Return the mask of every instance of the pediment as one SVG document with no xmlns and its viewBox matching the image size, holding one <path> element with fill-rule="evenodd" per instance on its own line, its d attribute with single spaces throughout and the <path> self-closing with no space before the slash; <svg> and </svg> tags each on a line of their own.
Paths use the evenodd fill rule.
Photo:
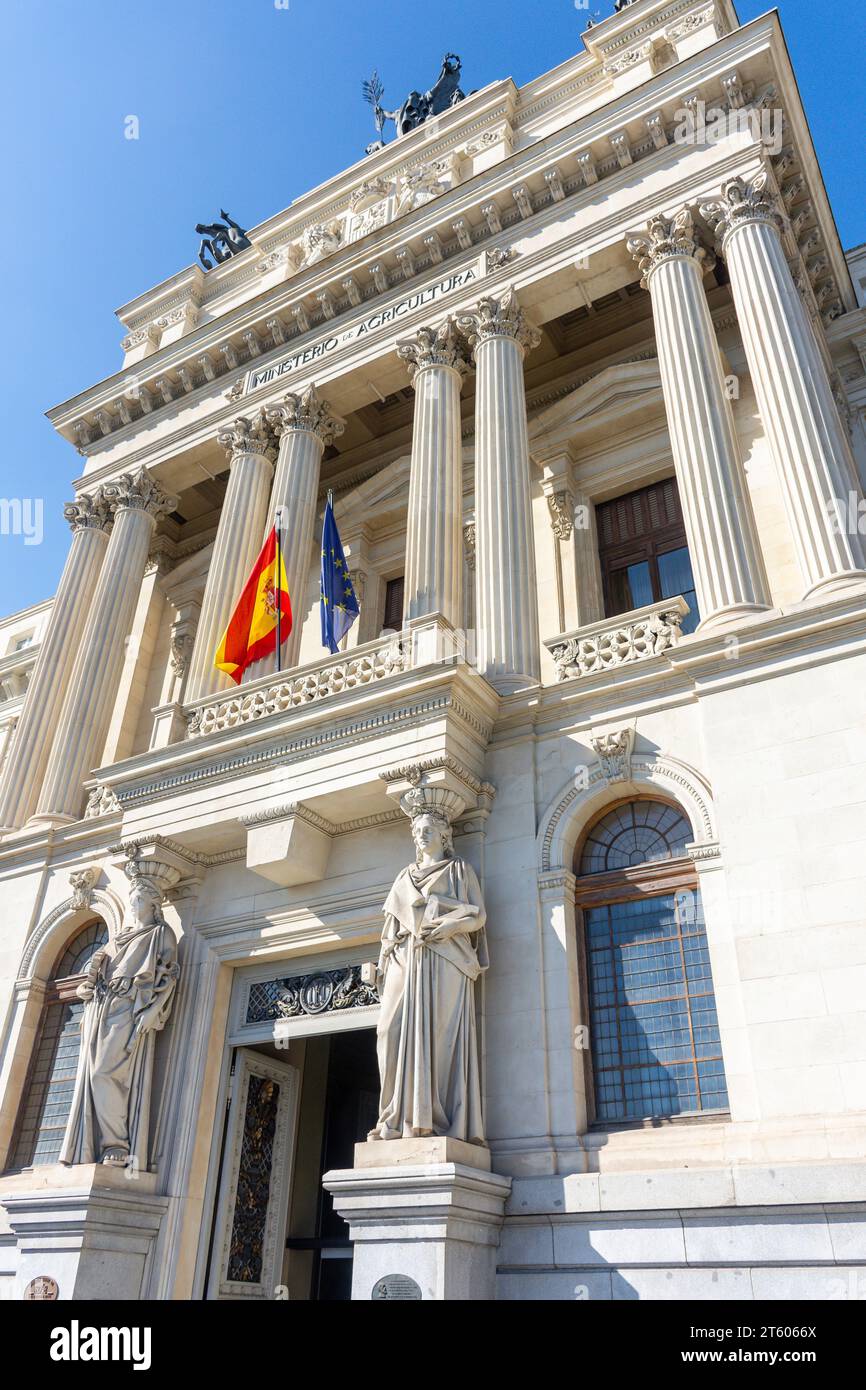
<svg viewBox="0 0 866 1390">
<path fill-rule="evenodd" d="M 366 523 L 385 522 L 406 512 L 408 505 L 411 459 L 408 454 L 395 460 L 340 498 L 335 505 L 335 516 L 339 525 L 348 524 L 360 515 Z"/>
<path fill-rule="evenodd" d="M 551 447 L 561 447 L 572 440 L 591 438 L 598 431 L 615 434 L 626 432 L 640 415 L 663 414 L 664 406 L 658 361 L 654 358 L 646 361 L 616 364 L 603 369 L 599 373 L 541 412 L 531 420 L 529 429 L 532 454 L 537 457 L 543 455 Z"/>
</svg>

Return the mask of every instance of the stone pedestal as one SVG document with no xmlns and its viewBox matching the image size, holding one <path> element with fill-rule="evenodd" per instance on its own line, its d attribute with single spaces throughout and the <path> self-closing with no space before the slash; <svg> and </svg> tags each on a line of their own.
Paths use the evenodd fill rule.
<svg viewBox="0 0 866 1390">
<path fill-rule="evenodd" d="M 30 1281 L 45 1275 L 57 1281 L 60 1301 L 137 1301 L 144 1296 L 145 1277 L 168 1199 L 156 1194 L 157 1175 L 146 1172 L 129 1178 L 128 1170 L 101 1165 L 48 1166 L 4 1180 L 0 1186 L 0 1199 L 18 1243 L 18 1264 L 13 1299 L 21 1300 Z"/>
<path fill-rule="evenodd" d="M 492 1301 L 495 1297 L 497 1252 L 505 1207 L 512 1179 L 491 1173 L 488 1149 L 450 1139 L 432 1138 L 371 1142 L 355 1146 L 355 1168 L 324 1174 L 323 1185 L 333 1196 L 335 1209 L 348 1223 L 354 1246 L 353 1301 L 370 1301 L 378 1282 L 397 1275 L 415 1282 L 424 1301 Z"/>
</svg>

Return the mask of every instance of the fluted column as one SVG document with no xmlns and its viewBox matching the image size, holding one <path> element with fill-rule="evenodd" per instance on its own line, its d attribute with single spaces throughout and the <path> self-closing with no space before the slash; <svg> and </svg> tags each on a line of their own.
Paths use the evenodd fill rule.
<svg viewBox="0 0 866 1390">
<path fill-rule="evenodd" d="M 473 313 L 458 317 L 458 326 L 469 335 L 477 370 L 475 458 L 476 482 L 476 615 L 478 666 L 495 687 L 506 692 L 539 682 L 540 668 L 535 557 L 531 502 L 530 465 L 523 366 L 525 352 L 540 342 L 540 331 L 527 320 L 512 289 L 501 299 L 485 297 Z"/>
<path fill-rule="evenodd" d="M 768 586 L 760 552 L 716 336 L 703 286 L 705 251 L 698 245 L 690 212 L 686 208 L 671 220 L 658 215 L 649 222 L 646 234 L 629 240 L 628 246 L 643 270 L 642 284 L 649 288 L 652 300 L 658 355 L 670 437 L 701 618 L 701 630 L 731 626 L 769 606 Z"/>
<path fill-rule="evenodd" d="M 815 334 L 788 267 L 780 237 L 783 219 L 768 188 L 766 172 L 747 182 L 736 177 L 724 184 L 720 200 L 702 206 L 701 213 L 714 224 L 726 262 L 747 360 L 768 441 L 774 459 L 807 594 L 866 583 L 866 550 L 857 529 L 846 526 L 850 496 L 862 497 L 848 435 L 842 423 Z"/>
<path fill-rule="evenodd" d="M 345 423 L 331 412 L 329 405 L 322 399 L 312 384 L 303 395 L 289 394 L 280 402 L 267 408 L 267 418 L 280 440 L 279 452 L 271 500 L 269 527 L 278 508 L 282 509 L 283 522 L 282 529 L 283 554 L 293 615 L 292 631 L 283 648 L 283 670 L 297 665 L 306 600 L 307 583 L 311 563 L 321 460 L 325 447 L 344 431 Z M 264 670 L 250 674 L 265 674 Z"/>
<path fill-rule="evenodd" d="M 186 701 L 194 701 L 229 686 L 229 678 L 215 668 L 214 660 L 217 649 L 261 547 L 262 533 L 266 526 L 276 450 L 265 416 L 262 412 L 251 421 L 240 418 L 218 433 L 218 442 L 227 451 L 230 461 L 230 473 L 207 579 L 186 688 Z"/>
<path fill-rule="evenodd" d="M 463 625 L 462 455 L 460 396 L 463 375 L 469 368 L 454 322 L 450 317 L 437 329 L 422 328 L 413 340 L 397 344 L 398 355 L 407 363 L 415 392 L 415 403 L 407 531 L 404 616 L 406 621 L 439 612 L 457 629 Z"/>
<path fill-rule="evenodd" d="M 84 783 L 95 767 L 103 749 L 124 659 L 124 644 L 132 624 L 155 525 L 160 516 L 175 509 L 176 499 L 167 497 L 144 468 L 104 486 L 104 495 L 114 515 L 113 528 L 75 659 L 75 667 L 57 725 L 42 790 L 37 803 L 36 818 L 42 822 L 79 818 Z"/>
<path fill-rule="evenodd" d="M 63 509 L 72 530 L 72 541 L 15 736 L 0 781 L 0 825 L 5 831 L 22 826 L 35 809 L 63 699 L 66 693 L 106 551 L 112 515 L 100 488 L 93 495 L 83 494 Z"/>
</svg>

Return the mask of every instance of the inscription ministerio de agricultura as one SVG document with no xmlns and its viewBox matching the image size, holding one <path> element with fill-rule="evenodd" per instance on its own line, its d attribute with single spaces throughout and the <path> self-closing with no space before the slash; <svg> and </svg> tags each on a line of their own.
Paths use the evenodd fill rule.
<svg viewBox="0 0 866 1390">
<path fill-rule="evenodd" d="M 419 308 L 426 307 L 474 282 L 479 276 L 478 266 L 474 265 L 446 277 L 425 289 L 411 294 L 371 314 L 342 333 L 330 336 L 268 366 L 251 372 L 247 378 L 246 389 L 247 393 L 269 384 L 281 377 L 329 355 L 344 345 L 361 341 L 369 334 L 374 333 Z"/>
</svg>

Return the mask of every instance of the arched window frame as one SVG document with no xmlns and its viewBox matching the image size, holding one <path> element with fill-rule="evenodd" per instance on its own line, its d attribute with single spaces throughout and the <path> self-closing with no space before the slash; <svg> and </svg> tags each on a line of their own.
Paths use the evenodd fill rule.
<svg viewBox="0 0 866 1390">
<path fill-rule="evenodd" d="M 108 946 L 110 938 L 110 925 L 97 913 L 92 912 L 83 921 L 79 921 L 54 952 L 54 962 L 43 988 L 38 1022 L 22 1088 L 9 1147 L 9 1161 L 13 1172 L 29 1166 L 43 1166 L 34 1162 L 39 1135 L 43 1130 L 44 1113 L 50 1085 L 36 1075 L 46 1059 L 46 1030 L 52 1022 L 52 1011 L 60 1006 L 81 1003 L 76 992 L 86 976 L 87 956 L 74 974 L 60 974 L 67 964 L 66 957 L 75 949 L 79 955 L 87 944 L 92 944 L 93 952 Z M 35 1127 L 27 1126 L 27 1114 L 34 1092 L 39 1092 L 40 1121 Z M 27 1159 L 19 1151 L 24 1136 L 31 1129 L 33 1140 Z M 61 1031 L 58 1027 L 49 1064 L 54 1067 Z M 83 943 L 83 937 L 95 933 L 91 943 Z M 78 1054 L 76 1050 L 75 1063 L 77 1067 Z M 74 1078 L 71 1059 L 70 1070 Z"/>
<path fill-rule="evenodd" d="M 726 1107 L 682 1114 L 624 1117 L 619 1119 L 599 1118 L 596 1097 L 596 1070 L 591 1043 L 592 1027 L 587 913 L 592 909 L 645 899 L 685 893 L 700 897 L 699 875 L 690 854 L 652 861 L 615 870 L 579 875 L 584 848 L 594 829 L 602 820 L 621 807 L 640 801 L 651 801 L 669 808 L 688 821 L 683 806 L 663 795 L 635 791 L 600 806 L 584 827 L 575 847 L 574 862 L 574 892 L 581 996 L 586 1002 L 590 1041 L 584 1051 L 584 1074 L 589 1122 L 592 1127 L 604 1129 L 689 1121 L 703 1117 L 718 1118 L 728 1113 Z"/>
</svg>

